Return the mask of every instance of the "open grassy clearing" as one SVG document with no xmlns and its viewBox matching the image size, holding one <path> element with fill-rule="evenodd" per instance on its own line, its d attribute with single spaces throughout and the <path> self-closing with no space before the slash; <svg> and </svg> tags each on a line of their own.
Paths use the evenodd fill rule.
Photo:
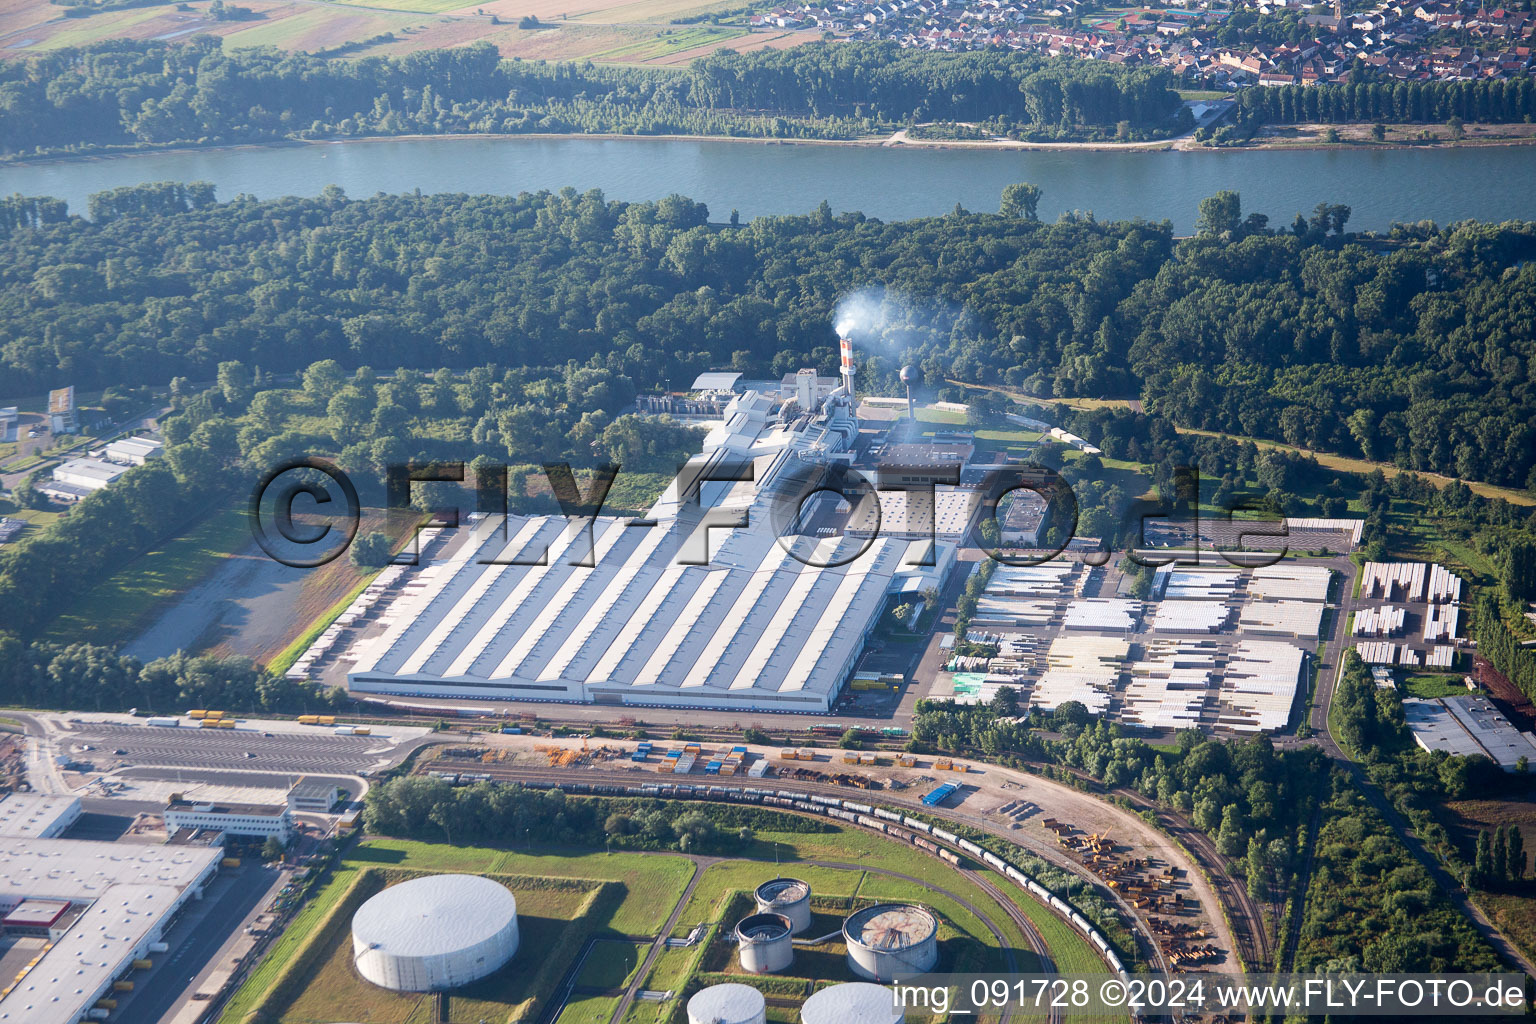
<svg viewBox="0 0 1536 1024">
<path fill-rule="evenodd" d="M 402 840 L 375 840 L 358 849 L 350 859 L 382 866 L 420 871 L 454 871 L 559 878 L 614 880 L 625 887 L 626 899 L 609 923 L 620 934 L 653 935 L 659 924 L 657 907 L 672 908 L 693 872 L 693 863 L 683 857 L 652 853 L 560 852 L 521 852 L 478 847 L 453 847 Z"/>
<path fill-rule="evenodd" d="M 1467 691 L 1462 681 L 1462 675 L 1458 673 L 1445 674 L 1431 673 L 1411 673 L 1405 678 L 1404 685 L 1406 696 L 1426 699 L 1453 696 L 1467 696 Z"/>
<path fill-rule="evenodd" d="M 638 971 L 648 945 L 616 940 L 600 942 L 591 952 L 575 980 L 576 986 L 603 989 L 620 988 L 628 983 Z"/>
<path fill-rule="evenodd" d="M 105 579 L 74 605 L 74 609 L 56 619 L 45 636 L 61 642 L 119 643 L 133 636 L 167 600 L 183 593 L 213 571 L 223 559 L 249 545 L 251 538 L 247 512 L 242 508 L 227 508 L 217 512 L 190 530 L 158 549 L 144 553 L 119 572 Z"/>
<path fill-rule="evenodd" d="M 573 998 L 566 1005 L 557 1020 L 557 1024 L 606 1024 L 621 1000 L 617 997 L 611 997 L 590 995 Z"/>
</svg>

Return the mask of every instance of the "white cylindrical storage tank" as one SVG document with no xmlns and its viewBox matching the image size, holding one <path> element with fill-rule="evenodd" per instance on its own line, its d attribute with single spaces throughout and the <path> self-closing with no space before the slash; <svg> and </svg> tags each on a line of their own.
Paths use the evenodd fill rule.
<svg viewBox="0 0 1536 1024">
<path fill-rule="evenodd" d="M 865 908 L 846 919 L 843 929 L 849 968 L 858 976 L 875 981 L 889 981 L 927 972 L 936 964 L 938 922 L 932 912 L 922 906 L 905 904 L 883 904 Z"/>
<path fill-rule="evenodd" d="M 357 910 L 352 919 L 353 957 L 358 972 L 367 980 L 388 990 L 416 992 L 437 991 L 458 987 L 492 973 L 506 963 L 517 951 L 519 939 L 515 897 L 504 885 L 475 875 L 447 874 L 414 879 L 390 887 L 370 898 Z"/>
<path fill-rule="evenodd" d="M 741 920 L 735 930 L 740 964 L 743 970 L 753 974 L 774 973 L 786 969 L 793 961 L 792 923 L 786 915 L 765 912 L 751 915 Z"/>
<path fill-rule="evenodd" d="M 728 983 L 703 988 L 690 998 L 687 1005 L 688 1024 L 766 1024 L 766 1007 L 764 995 L 755 988 L 744 984 Z"/>
<path fill-rule="evenodd" d="M 802 1024 L 904 1024 L 905 1009 L 896 1005 L 893 990 L 885 986 L 864 982 L 833 985 L 814 993 L 801 1007 L 800 1016 Z"/>
<path fill-rule="evenodd" d="M 754 891 L 758 911 L 783 915 L 790 920 L 792 934 L 799 935 L 811 926 L 811 889 L 808 883 L 798 879 L 788 878 L 777 878 L 762 884 Z"/>
</svg>

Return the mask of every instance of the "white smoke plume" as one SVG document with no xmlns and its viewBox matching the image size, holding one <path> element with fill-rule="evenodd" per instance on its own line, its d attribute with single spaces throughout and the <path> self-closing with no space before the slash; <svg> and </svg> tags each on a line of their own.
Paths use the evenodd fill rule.
<svg viewBox="0 0 1536 1024">
<path fill-rule="evenodd" d="M 858 290 L 841 298 L 834 309 L 834 327 L 838 336 L 848 338 L 868 350 L 894 354 L 936 342 L 942 344 L 947 341 L 954 328 L 970 317 L 965 310 L 942 301 L 917 299 L 893 289 L 875 286 Z"/>
</svg>

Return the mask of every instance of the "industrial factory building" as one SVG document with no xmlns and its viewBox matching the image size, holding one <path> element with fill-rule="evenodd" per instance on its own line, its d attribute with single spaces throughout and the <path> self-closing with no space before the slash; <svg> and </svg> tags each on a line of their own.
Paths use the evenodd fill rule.
<svg viewBox="0 0 1536 1024">
<path fill-rule="evenodd" d="M 165 950 L 161 938 L 186 901 L 198 898 L 217 869 L 223 850 L 216 847 L 155 846 L 31 837 L 28 833 L 49 832 L 53 823 L 78 814 L 78 801 L 65 799 L 45 808 L 35 802 L 4 822 L 9 831 L 0 842 L 0 913 L 7 935 L 47 938 L 50 942 L 35 963 L 0 995 L 0 1024 L 72 1024 L 92 1016 L 104 1016 L 101 1003 L 110 997 L 114 984 L 151 953 Z M 35 813 L 47 809 L 46 822 Z"/>
<path fill-rule="evenodd" d="M 839 502 L 826 491 L 802 503 L 828 474 L 851 464 L 859 431 L 852 391 L 851 350 L 845 345 L 843 383 L 830 389 L 813 373 L 795 374 L 788 393 L 736 393 L 695 456 L 643 519 L 600 518 L 587 529 L 559 517 L 481 519 L 450 559 L 426 566 L 394 594 L 377 621 L 342 655 L 353 691 L 406 696 L 536 700 L 812 712 L 827 711 L 851 676 L 868 634 L 894 597 L 939 584 L 955 560 L 956 518 L 971 514 L 960 502 L 942 501 L 937 509 L 942 530 L 937 542 L 914 531 L 915 514 L 901 516 L 902 531 L 860 535 L 844 527 L 863 500 Z M 945 448 L 945 465 L 963 466 L 962 453 Z"/>
</svg>

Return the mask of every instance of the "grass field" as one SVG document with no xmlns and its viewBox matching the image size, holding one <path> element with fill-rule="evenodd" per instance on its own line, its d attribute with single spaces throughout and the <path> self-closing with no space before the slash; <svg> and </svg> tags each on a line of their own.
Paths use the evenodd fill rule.
<svg viewBox="0 0 1536 1024">
<path fill-rule="evenodd" d="M 1463 683 L 1461 674 L 1411 673 L 1406 677 L 1404 685 L 1406 696 L 1426 699 L 1453 696 L 1466 696 L 1468 692 Z"/>
<path fill-rule="evenodd" d="M 628 941 L 616 940 L 599 943 L 592 951 L 575 979 L 576 986 L 606 990 L 623 987 L 631 980 L 641 965 L 646 946 Z"/>
<path fill-rule="evenodd" d="M 230 508 L 218 512 L 157 550 L 148 551 L 100 583 L 51 624 L 46 636 L 56 641 L 115 644 L 130 640 L 164 602 L 189 589 L 215 569 L 222 559 L 248 545 L 251 537 L 246 510 Z"/>
<path fill-rule="evenodd" d="M 599 939 L 575 980 L 575 993 L 556 1024 L 605 1024 L 619 1003 L 617 997 L 636 977 L 653 938 L 697 870 L 690 859 L 674 854 L 457 846 L 381 838 L 356 847 L 230 1003 L 219 1024 L 240 1024 L 260 1009 L 277 1024 L 326 1024 L 338 1020 L 383 1024 L 429 1024 L 435 1002 L 379 990 L 355 975 L 346 929 L 319 928 L 364 869 L 379 869 L 391 883 L 418 873 L 465 872 L 497 877 L 518 895 L 521 950 L 507 968 L 452 994 L 447 1003 L 450 1024 L 532 1020 L 589 937 Z M 929 905 L 940 915 L 940 955 L 947 971 L 996 972 L 1006 964 L 997 938 L 968 903 L 995 925 L 1023 972 L 1038 969 L 1023 933 L 979 885 L 923 851 L 861 831 L 842 828 L 823 833 L 760 831 L 741 857 L 708 865 L 680 916 L 679 933 L 702 923 L 722 925 L 726 910 L 774 871 L 810 881 L 817 899 L 834 901 L 819 908 L 813 934 L 834 931 L 851 900 L 910 901 Z M 998 876 L 992 876 L 1044 935 L 1058 968 L 1069 973 L 1102 971 L 1102 960 L 1072 928 Z M 702 946 L 662 951 L 643 984 L 646 988 L 682 992 L 696 970 L 739 972 L 730 953 L 715 941 Z M 849 980 L 839 939 L 800 949 L 786 979 Z M 671 1018 L 676 1002 L 636 1004 L 625 1018 L 626 1024 L 651 1024 Z M 281 1000 L 261 998 L 282 977 Z M 806 860 L 851 865 L 836 869 Z M 325 937 L 304 945 L 309 934 Z"/>
<path fill-rule="evenodd" d="M 656 907 L 673 905 L 694 871 L 692 863 L 684 857 L 650 853 L 521 852 L 475 847 L 454 847 L 399 840 L 376 840 L 357 850 L 351 860 L 378 866 L 423 871 L 458 871 L 563 878 L 614 880 L 624 886 L 626 898 L 609 923 L 620 934 L 652 935 L 657 925 Z"/>
<path fill-rule="evenodd" d="M 570 999 L 558 1018 L 556 1024 L 606 1024 L 621 1000 L 617 997 L 589 995 Z"/>
</svg>

